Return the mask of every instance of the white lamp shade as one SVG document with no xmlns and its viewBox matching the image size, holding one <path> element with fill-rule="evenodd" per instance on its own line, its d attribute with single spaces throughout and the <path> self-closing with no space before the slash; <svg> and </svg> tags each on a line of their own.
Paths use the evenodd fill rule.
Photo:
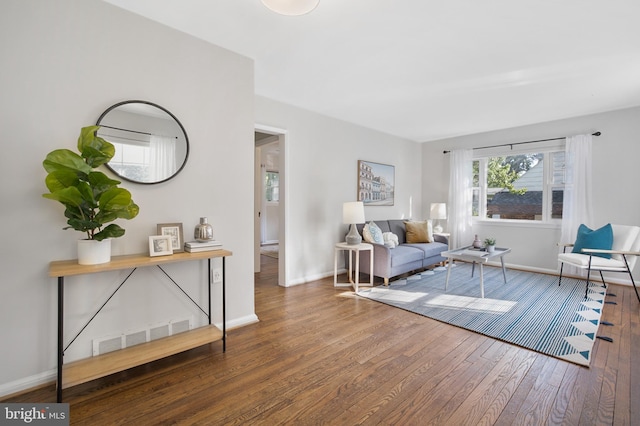
<svg viewBox="0 0 640 426">
<path fill-rule="evenodd" d="M 262 0 L 262 2 L 266 7 L 275 12 L 283 15 L 294 16 L 302 15 L 310 12 L 318 6 L 320 0 Z"/>
<path fill-rule="evenodd" d="M 446 203 L 431 203 L 430 208 L 430 218 L 433 219 L 446 219 L 447 217 L 446 207 Z"/>
<path fill-rule="evenodd" d="M 347 202 L 343 204 L 343 224 L 353 224 L 364 223 L 365 221 L 364 207 L 363 202 Z"/>
</svg>

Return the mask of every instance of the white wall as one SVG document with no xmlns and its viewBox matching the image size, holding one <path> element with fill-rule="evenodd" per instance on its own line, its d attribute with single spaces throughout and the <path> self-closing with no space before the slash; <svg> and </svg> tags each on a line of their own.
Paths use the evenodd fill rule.
<svg viewBox="0 0 640 426">
<path fill-rule="evenodd" d="M 347 228 L 342 222 L 342 203 L 357 199 L 357 160 L 366 160 L 395 166 L 395 178 L 396 194 L 394 206 L 379 207 L 365 206 L 366 220 L 412 217 L 416 219 L 424 217 L 422 206 L 420 145 L 415 143 L 260 97 L 256 97 L 256 120 L 258 124 L 286 130 L 286 145 L 279 155 L 285 155 L 284 183 L 286 219 L 286 267 L 287 285 L 297 284 L 333 274 L 334 243 L 344 240 Z"/>
<path fill-rule="evenodd" d="M 549 122 L 432 142 L 423 144 L 423 185 L 425 192 L 424 204 L 447 199 L 449 179 L 449 155 L 443 155 L 443 150 L 458 148 L 468 148 L 589 133 L 600 131 L 602 135 L 593 139 L 593 158 L 594 226 L 601 226 L 608 223 L 640 225 L 640 190 L 638 186 L 638 159 L 640 155 L 640 107 Z M 556 245 L 560 238 L 560 229 L 556 227 L 505 226 L 485 224 L 474 226 L 473 232 L 482 236 L 495 235 L 500 245 L 512 247 L 514 251 L 506 258 L 509 263 L 552 272 L 556 272 L 558 249 Z M 620 273 L 611 277 L 621 281 L 631 282 Z M 634 279 L 638 274 L 640 265 L 635 265 Z"/>
<path fill-rule="evenodd" d="M 112 104 L 129 99 L 149 100 L 170 110 L 182 123 L 190 139 L 191 153 L 185 169 L 173 180 L 156 186 L 123 183 L 141 209 L 136 219 L 121 222 L 127 235 L 113 241 L 114 254 L 146 252 L 157 223 L 182 222 L 188 240 L 200 216 L 208 216 L 215 234 L 234 255 L 227 260 L 227 316 L 230 326 L 254 321 L 253 272 L 253 226 L 253 175 L 254 81 L 253 61 L 147 20 L 97 0 L 4 0 L 0 6 L 0 53 L 3 63 L 0 84 L 0 127 L 3 133 L 3 154 L 0 158 L 1 195 L 0 211 L 3 227 L 0 260 L 3 274 L 0 303 L 0 395 L 51 379 L 56 363 L 56 280 L 48 276 L 48 263 L 53 260 L 76 258 L 75 243 L 81 233 L 62 229 L 65 224 L 62 205 L 43 198 L 45 173 L 41 163 L 48 152 L 57 148 L 74 148 L 81 127 L 95 123 L 100 114 Z M 139 270 L 67 352 L 67 360 L 90 355 L 92 338 L 125 331 L 186 315 L 203 324 L 204 316 L 185 302 L 157 269 Z M 65 332 L 68 340 L 121 280 L 123 274 L 109 273 L 88 279 L 67 279 Z M 202 262 L 172 265 L 167 269 L 204 305 L 206 272 Z M 220 285 L 214 287 L 214 322 L 222 321 L 219 305 Z"/>
</svg>

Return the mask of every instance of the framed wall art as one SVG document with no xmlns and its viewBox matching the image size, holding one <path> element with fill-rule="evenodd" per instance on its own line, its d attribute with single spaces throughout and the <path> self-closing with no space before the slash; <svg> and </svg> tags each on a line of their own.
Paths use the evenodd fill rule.
<svg viewBox="0 0 640 426">
<path fill-rule="evenodd" d="M 171 246 L 172 245 L 171 236 L 149 236 L 149 253 L 151 257 L 157 256 L 172 255 L 173 253 Z"/>
<path fill-rule="evenodd" d="M 175 253 L 184 251 L 184 247 L 183 228 L 182 223 L 166 223 L 162 224 L 157 224 L 157 234 L 161 236 L 171 236 L 171 247 L 173 252 Z"/>
<path fill-rule="evenodd" d="M 366 206 L 394 206 L 395 179 L 395 166 L 383 164 L 368 161 L 358 160 L 358 196 L 357 201 L 361 201 Z"/>
</svg>

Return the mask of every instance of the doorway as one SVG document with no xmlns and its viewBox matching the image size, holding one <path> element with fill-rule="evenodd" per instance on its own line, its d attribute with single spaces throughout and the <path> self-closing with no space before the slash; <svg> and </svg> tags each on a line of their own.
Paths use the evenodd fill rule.
<svg viewBox="0 0 640 426">
<path fill-rule="evenodd" d="M 269 257 L 278 264 L 278 284 L 286 287 L 285 256 L 285 197 L 285 174 L 283 149 L 285 136 L 284 131 L 263 126 L 256 126 L 254 133 L 255 149 L 255 170 L 254 193 L 255 217 L 254 236 L 254 273 L 260 273 L 263 256 Z"/>
</svg>

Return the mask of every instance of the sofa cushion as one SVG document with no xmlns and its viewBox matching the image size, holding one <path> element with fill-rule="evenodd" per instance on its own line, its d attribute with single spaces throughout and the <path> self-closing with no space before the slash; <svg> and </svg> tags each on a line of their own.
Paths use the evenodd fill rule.
<svg viewBox="0 0 640 426">
<path fill-rule="evenodd" d="M 406 241 L 408 244 L 421 243 L 429 243 L 433 241 L 433 236 L 429 229 L 431 227 L 431 223 L 428 221 L 405 221 L 406 235 Z"/>
<path fill-rule="evenodd" d="M 383 231 L 372 221 L 364 226 L 363 231 L 363 237 L 365 241 L 369 243 L 384 244 Z"/>
<path fill-rule="evenodd" d="M 406 230 L 404 220 L 389 220 L 388 223 L 389 228 L 389 232 L 395 233 L 398 237 L 398 244 L 402 244 L 406 242 L 406 236 L 405 238 Z"/>
<path fill-rule="evenodd" d="M 402 265 L 417 261 L 421 261 L 424 257 L 423 251 L 417 248 L 404 245 L 399 245 L 391 251 L 393 255 L 392 254 L 391 261 L 391 267 L 399 265 Z"/>
<path fill-rule="evenodd" d="M 448 250 L 448 245 L 440 242 L 431 242 L 433 243 L 410 244 L 406 244 L 403 246 L 415 248 L 422 251 L 425 259 L 435 256 L 440 256 L 442 252 Z"/>
</svg>

